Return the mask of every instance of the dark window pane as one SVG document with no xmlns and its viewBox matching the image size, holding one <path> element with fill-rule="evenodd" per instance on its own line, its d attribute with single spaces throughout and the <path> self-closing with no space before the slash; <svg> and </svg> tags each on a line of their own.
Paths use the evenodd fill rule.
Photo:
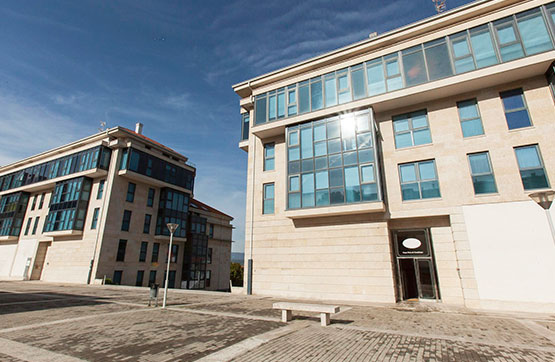
<svg viewBox="0 0 555 362">
<path fill-rule="evenodd" d="M 506 117 L 509 129 L 514 129 L 526 127 L 531 126 L 530 117 L 529 119 L 528 113 L 526 109 L 522 109 L 524 110 L 515 111 L 510 113 L 506 113 Z"/>
</svg>

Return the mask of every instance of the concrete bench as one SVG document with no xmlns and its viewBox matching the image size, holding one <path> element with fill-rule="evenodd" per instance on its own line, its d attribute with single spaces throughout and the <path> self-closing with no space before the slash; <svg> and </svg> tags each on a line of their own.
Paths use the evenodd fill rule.
<svg viewBox="0 0 555 362">
<path fill-rule="evenodd" d="M 339 306 L 326 305 L 314 304 L 296 303 L 286 302 L 279 302 L 273 304 L 273 309 L 280 309 L 282 312 L 282 322 L 287 322 L 292 320 L 292 311 L 300 311 L 320 313 L 321 319 L 321 325 L 326 326 L 330 324 L 330 314 L 334 314 L 339 312 L 340 308 Z"/>
</svg>

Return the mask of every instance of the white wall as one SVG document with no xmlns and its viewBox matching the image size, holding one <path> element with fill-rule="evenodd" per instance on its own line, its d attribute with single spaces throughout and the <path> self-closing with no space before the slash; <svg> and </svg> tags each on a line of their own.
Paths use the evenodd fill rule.
<svg viewBox="0 0 555 362">
<path fill-rule="evenodd" d="M 555 269 L 555 246 L 544 210 L 532 201 L 490 204 L 468 206 L 464 206 L 463 210 L 472 254 L 480 299 L 485 300 L 496 300 L 522 302 L 555 303 L 555 289 L 554 285 Z M 551 216 L 555 216 L 552 211 Z"/>
<path fill-rule="evenodd" d="M 30 277 L 36 252 L 37 244 L 37 240 L 33 239 L 27 239 L 21 240 L 20 238 L 19 244 L 11 272 L 11 278 L 22 279 L 25 277 L 24 274 L 27 258 L 32 258 L 31 264 L 29 270 L 27 277 Z"/>
<path fill-rule="evenodd" d="M 12 244 L 4 244 L 0 245 L 0 278 L 7 279 L 10 275 L 10 271 L 17 247 L 17 242 Z"/>
</svg>

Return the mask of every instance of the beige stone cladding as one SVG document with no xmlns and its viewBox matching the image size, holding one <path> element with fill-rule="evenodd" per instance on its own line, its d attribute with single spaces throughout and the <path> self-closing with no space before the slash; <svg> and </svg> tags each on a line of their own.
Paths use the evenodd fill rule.
<svg viewBox="0 0 555 362">
<path fill-rule="evenodd" d="M 156 283 L 163 285 L 169 244 L 169 236 L 155 236 L 156 220 L 160 190 L 161 189 L 150 184 L 138 182 L 137 180 L 117 175 L 108 186 L 111 192 L 107 218 L 101 245 L 99 260 L 99 267 L 96 273 L 96 278 L 101 279 L 105 277 L 112 279 L 115 271 L 122 271 L 122 278 L 121 283 L 127 285 L 135 285 L 137 280 L 137 274 L 139 270 L 144 271 L 142 286 L 148 285 L 150 271 L 156 271 Z M 177 263 L 170 263 L 170 271 L 176 271 L 175 287 L 178 287 L 181 279 L 183 254 L 185 239 L 174 237 L 173 244 L 178 246 Z M 123 261 L 116 261 L 117 253 L 120 240 L 126 240 L 125 256 Z M 129 231 L 122 231 L 122 223 L 125 210 L 131 211 L 131 217 Z M 128 187 L 130 182 L 136 185 L 133 202 L 126 201 Z M 142 242 L 148 242 L 147 252 L 145 261 L 138 261 Z M 155 200 L 152 207 L 147 206 L 148 191 L 152 187 L 155 191 Z M 154 242 L 160 244 L 159 249 L 158 261 L 152 262 L 152 255 Z M 151 215 L 149 233 L 144 233 L 145 215 Z"/>
</svg>

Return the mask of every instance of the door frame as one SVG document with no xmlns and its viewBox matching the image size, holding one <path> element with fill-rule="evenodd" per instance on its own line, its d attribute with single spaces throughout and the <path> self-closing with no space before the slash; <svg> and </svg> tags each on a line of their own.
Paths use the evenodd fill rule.
<svg viewBox="0 0 555 362">
<path fill-rule="evenodd" d="M 402 280 L 399 259 L 413 259 L 413 264 L 417 281 L 418 299 L 425 301 L 434 301 L 438 302 L 441 301 L 441 297 L 434 250 L 430 232 L 430 228 L 426 227 L 422 228 L 391 229 L 394 254 L 393 256 L 395 265 L 396 279 L 396 288 L 399 302 L 405 301 Z M 429 256 L 400 256 L 398 248 L 397 232 L 424 232 L 425 238 L 429 252 Z M 420 283 L 420 273 L 418 265 L 418 260 L 420 259 L 429 260 L 432 270 L 431 276 L 432 278 L 432 286 L 435 292 L 435 298 L 421 298 L 422 293 Z"/>
</svg>

